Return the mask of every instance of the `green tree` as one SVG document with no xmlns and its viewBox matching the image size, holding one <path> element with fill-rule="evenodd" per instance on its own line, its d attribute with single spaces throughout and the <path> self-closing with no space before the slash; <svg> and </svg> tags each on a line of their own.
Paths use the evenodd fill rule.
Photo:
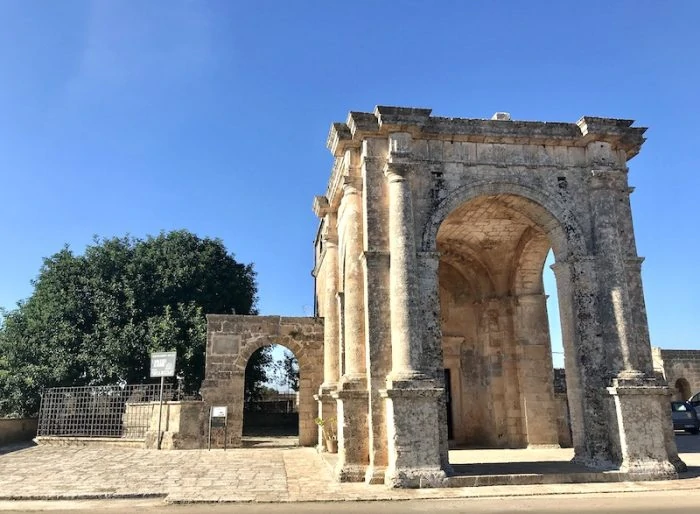
<svg viewBox="0 0 700 514">
<path fill-rule="evenodd" d="M 40 391 L 46 387 L 116 383 L 121 379 L 134 383 L 149 381 L 149 353 L 158 350 L 178 350 L 177 368 L 184 373 L 185 390 L 191 392 L 198 390 L 203 379 L 206 332 L 205 313 L 256 314 L 257 289 L 253 264 L 239 264 L 218 239 L 200 238 L 183 229 L 143 239 L 130 238 L 96 239 L 83 255 L 76 255 L 67 247 L 45 260 L 34 285 L 33 295 L 14 310 L 2 312 L 0 330 L 0 415 L 31 415 L 37 413 Z"/>
<path fill-rule="evenodd" d="M 269 388 L 267 384 L 270 382 L 274 372 L 274 361 L 272 355 L 272 346 L 263 346 L 255 351 L 249 359 L 245 369 L 244 390 L 244 401 L 246 406 L 253 402 L 258 401 L 263 398 Z"/>
</svg>

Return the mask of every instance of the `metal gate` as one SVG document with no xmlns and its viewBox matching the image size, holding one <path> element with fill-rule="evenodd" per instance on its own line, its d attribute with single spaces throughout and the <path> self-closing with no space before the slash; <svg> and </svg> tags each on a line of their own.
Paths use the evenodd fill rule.
<svg viewBox="0 0 700 514">
<path fill-rule="evenodd" d="M 153 412 L 160 395 L 160 384 L 138 384 L 121 386 L 94 386 L 50 388 L 42 394 L 38 423 L 37 436 L 96 437 L 143 439 L 148 429 Z M 173 394 L 172 384 L 165 384 L 163 391 L 163 400 L 170 400 Z"/>
</svg>

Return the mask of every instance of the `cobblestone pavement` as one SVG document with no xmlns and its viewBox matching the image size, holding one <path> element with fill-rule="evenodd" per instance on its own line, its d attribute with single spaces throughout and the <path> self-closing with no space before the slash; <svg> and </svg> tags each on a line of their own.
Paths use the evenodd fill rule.
<svg viewBox="0 0 700 514">
<path fill-rule="evenodd" d="M 224 501 L 261 502 L 364 500 L 394 500 L 428 498 L 482 497 L 557 494 L 700 489 L 700 453 L 681 454 L 688 464 L 696 467 L 686 478 L 674 481 L 477 487 L 440 489 L 390 490 L 381 485 L 341 484 L 332 480 L 329 465 L 313 448 L 255 448 L 220 450 L 161 451 L 113 447 L 69 447 L 35 446 L 13 451 L 0 452 L 0 500 L 161 497 L 170 502 Z M 527 450 L 504 450 L 491 454 L 505 462 L 530 460 L 536 455 L 538 459 L 567 459 L 567 450 L 537 450 L 537 454 Z M 482 461 L 487 454 L 483 452 L 472 454 Z M 456 455 L 454 459 L 466 459 L 465 454 Z"/>
</svg>

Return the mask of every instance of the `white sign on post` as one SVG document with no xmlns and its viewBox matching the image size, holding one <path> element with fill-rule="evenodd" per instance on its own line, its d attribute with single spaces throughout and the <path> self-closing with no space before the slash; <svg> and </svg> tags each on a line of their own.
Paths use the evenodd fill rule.
<svg viewBox="0 0 700 514">
<path fill-rule="evenodd" d="M 151 354 L 150 371 L 150 375 L 152 378 L 165 377 L 171 377 L 175 375 L 176 357 L 176 352 L 155 352 Z"/>
<path fill-rule="evenodd" d="M 227 406 L 212 406 L 210 409 L 209 428 L 208 445 L 208 449 L 211 450 L 212 428 L 224 428 L 224 450 L 228 449 L 227 448 Z"/>
<path fill-rule="evenodd" d="M 214 418 L 226 418 L 227 416 L 227 406 L 214 406 L 213 408 L 212 406 L 211 417 Z"/>
<path fill-rule="evenodd" d="M 162 436 L 161 429 L 163 398 L 164 377 L 171 377 L 175 375 L 176 360 L 177 352 L 155 352 L 151 353 L 150 370 L 150 376 L 153 378 L 159 377 L 161 379 L 160 384 L 159 414 L 158 421 L 158 436 L 156 448 L 159 450 L 161 449 L 161 438 Z"/>
</svg>

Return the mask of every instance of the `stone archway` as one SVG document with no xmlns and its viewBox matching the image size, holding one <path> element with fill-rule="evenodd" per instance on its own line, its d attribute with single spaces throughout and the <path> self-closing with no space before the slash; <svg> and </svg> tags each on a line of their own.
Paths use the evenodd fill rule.
<svg viewBox="0 0 700 514">
<path fill-rule="evenodd" d="M 299 445 L 312 446 L 318 442 L 318 429 L 314 422 L 316 414 L 316 403 L 314 396 L 323 380 L 323 320 L 315 318 L 283 317 L 276 316 L 208 315 L 205 378 L 200 392 L 207 407 L 215 405 L 227 405 L 229 413 L 227 446 L 240 446 L 243 426 L 243 395 L 245 368 L 252 354 L 261 347 L 276 344 L 282 345 L 293 352 L 298 361 L 300 373 L 299 396 Z M 223 440 L 214 440 L 218 447 L 223 445 Z M 208 419 L 201 422 L 206 425 Z"/>
<path fill-rule="evenodd" d="M 484 305 L 503 300 L 516 312 L 511 340 L 540 349 L 512 353 L 521 382 L 548 338 L 533 328 L 542 325 L 541 267 L 549 247 L 553 248 L 566 364 L 571 413 L 576 460 L 597 469 L 614 469 L 651 478 L 669 477 L 684 466 L 677 458 L 667 405 L 668 385 L 655 379 L 641 281 L 641 258 L 637 255 L 629 196 L 627 161 L 640 152 L 645 128 L 632 127 L 633 121 L 583 116 L 577 123 L 515 122 L 501 112 L 491 120 L 435 117 L 429 109 L 379 106 L 372 112 L 351 112 L 346 122 L 333 124 L 327 141 L 335 160 L 326 195 L 315 199 L 314 210 L 321 220 L 316 243 L 316 293 L 321 316 L 335 328 L 325 332 L 326 360 L 342 364 L 326 367 L 320 408 L 324 413 L 336 406 L 339 444 L 337 477 L 342 480 L 383 481 L 398 488 L 442 483 L 449 472 L 444 387 L 444 355 L 441 310 L 454 308 L 455 289 L 441 299 L 440 266 L 447 270 L 442 286 L 465 277 Z M 471 235 L 472 244 L 452 247 L 441 227 L 450 214 L 487 198 L 481 218 L 495 237 L 498 213 L 486 211 L 500 202 L 520 202 L 521 229 L 511 242 L 518 257 L 506 266 L 494 267 L 485 248 L 494 242 Z M 340 291 L 338 257 L 336 248 L 343 248 L 342 256 L 354 271 L 344 275 L 343 312 L 336 301 Z M 523 387 L 519 394 L 521 411 L 537 405 L 542 389 Z M 529 431 L 512 427 L 511 441 L 536 435 L 536 422 Z M 452 357 L 468 359 L 470 353 L 460 346 Z M 492 322 L 490 309 L 473 324 Z"/>
<path fill-rule="evenodd" d="M 502 448 L 558 445 L 550 340 L 542 274 L 543 265 L 550 248 L 550 234 L 561 231 L 559 222 L 540 205 L 525 197 L 506 193 L 509 185 L 503 184 L 496 194 L 475 196 L 470 188 L 467 200 L 452 210 L 442 221 L 435 238 L 440 256 L 438 274 L 444 366 L 450 377 L 450 410 L 454 445 Z M 568 254 L 568 241 L 562 237 L 557 246 L 559 255 Z M 580 403 L 580 398 L 572 396 L 572 402 Z"/>
<path fill-rule="evenodd" d="M 684 378 L 680 378 L 675 381 L 674 387 L 676 392 L 674 396 L 676 400 L 687 401 L 691 397 L 692 393 L 690 385 L 688 381 Z"/>
</svg>

